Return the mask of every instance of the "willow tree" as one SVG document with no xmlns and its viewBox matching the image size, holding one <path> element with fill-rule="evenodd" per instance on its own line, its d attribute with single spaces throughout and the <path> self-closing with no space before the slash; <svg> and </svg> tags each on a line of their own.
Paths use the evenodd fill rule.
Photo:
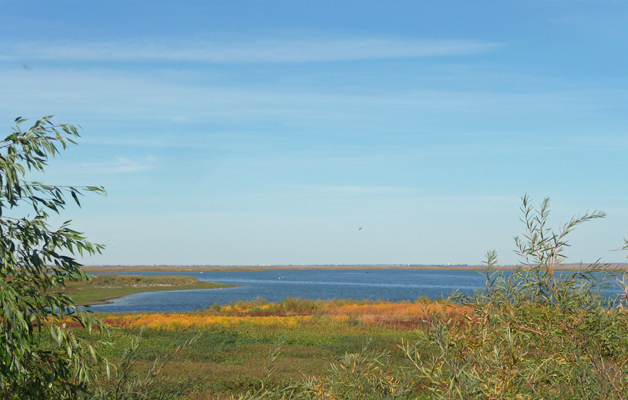
<svg viewBox="0 0 628 400">
<path fill-rule="evenodd" d="M 20 129 L 26 119 L 18 118 L 8 136 L 0 142 L 0 393 L 2 399 L 74 398 L 85 389 L 92 378 L 96 367 L 102 360 L 95 348 L 78 337 L 69 328 L 69 324 L 102 331 L 107 330 L 101 322 L 77 306 L 63 291 L 67 281 L 89 280 L 76 257 L 100 252 L 104 246 L 90 243 L 77 231 L 70 229 L 68 221 L 53 229 L 49 220 L 50 215 L 59 214 L 66 206 L 66 198 L 80 206 L 79 197 L 86 191 L 105 194 L 104 188 L 91 186 L 81 187 L 59 186 L 26 180 L 28 172 L 44 172 L 47 162 L 80 136 L 75 126 L 66 124 L 53 125 L 50 117 L 44 117 L 27 130 Z"/>
</svg>

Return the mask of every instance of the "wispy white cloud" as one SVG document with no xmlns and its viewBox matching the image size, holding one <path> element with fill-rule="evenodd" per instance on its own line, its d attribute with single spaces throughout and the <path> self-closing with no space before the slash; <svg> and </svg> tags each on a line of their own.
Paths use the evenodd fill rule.
<svg viewBox="0 0 628 400">
<path fill-rule="evenodd" d="M 626 143 L 616 132 L 622 132 L 617 122 L 611 127 L 598 129 L 601 114 L 626 110 L 628 92 L 620 89 L 564 90 L 553 88 L 522 92 L 511 91 L 416 88 L 392 88 L 335 90 L 310 84 L 294 88 L 289 85 L 240 85 L 211 78 L 204 80 L 192 75 L 198 71 L 119 71 L 100 68 L 74 69 L 40 67 L 27 72 L 20 68 L 0 69 L 0 92 L 9 94 L 0 98 L 0 118 L 7 128 L 18 115 L 33 119 L 53 113 L 58 121 L 80 123 L 84 129 L 84 142 L 116 155 L 131 154 L 119 149 L 132 147 L 137 151 L 159 154 L 167 148 L 205 149 L 232 159 L 233 169 L 266 167 L 278 164 L 304 169 L 306 164 L 366 166 L 388 161 L 392 158 L 408 160 L 425 157 L 508 154 L 547 154 L 551 151 L 589 147 L 617 149 Z M 145 170 L 155 165 L 119 164 L 91 166 L 96 173 L 118 173 Z M 352 137 L 351 145 L 340 147 L 328 143 L 314 151 L 309 147 L 330 140 L 343 142 Z M 597 137 L 607 134 L 606 140 L 596 140 L 588 133 L 595 129 Z M 301 152 L 293 150 L 301 147 L 302 137 L 309 145 Z M 269 158 L 260 154 L 281 154 L 283 157 Z M 365 151 L 355 150 L 360 145 L 366 146 Z M 180 163 L 192 163 L 187 159 L 180 159 Z"/>
<path fill-rule="evenodd" d="M 113 174 L 128 173 L 151 170 L 156 168 L 156 157 L 148 156 L 143 159 L 132 159 L 116 156 L 114 160 L 110 162 L 81 164 L 78 168 L 72 169 L 81 173 L 99 174 Z"/>
<path fill-rule="evenodd" d="M 341 196 L 359 196 L 382 195 L 416 195 L 422 192 L 422 191 L 409 187 L 387 186 L 365 186 L 345 185 L 339 186 L 305 185 L 301 185 L 294 188 L 298 193 L 304 193 L 309 196 L 314 195 L 322 195 L 326 196 L 330 195 Z"/>
<path fill-rule="evenodd" d="M 531 113 L 541 116 L 595 112 L 610 107 L 625 107 L 626 92 L 621 90 L 551 90 L 528 92 L 516 92 L 418 89 L 394 90 L 383 89 L 375 93 L 355 92 L 329 92 L 316 87 L 305 87 L 298 90 L 288 87 L 248 87 L 240 85 L 227 86 L 209 82 L 189 83 L 173 78 L 170 74 L 111 71 L 101 69 L 75 70 L 39 69 L 33 72 L 14 69 L 0 71 L 0 92 L 12 94 L 0 98 L 0 110 L 14 118 L 27 110 L 32 113 L 44 115 L 54 109 L 56 115 L 68 112 L 74 118 L 102 118 L 113 121 L 142 120 L 180 122 L 192 120 L 197 122 L 230 120 L 239 121 L 261 118 L 281 118 L 282 123 L 291 124 L 297 129 L 305 123 L 327 121 L 346 124 L 354 120 L 362 128 L 389 117 L 390 113 L 407 115 L 410 120 L 430 120 L 435 115 L 454 115 L 458 118 L 515 117 Z M 397 124 L 386 128 L 406 131 L 407 127 Z"/>
<path fill-rule="evenodd" d="M 470 55 L 490 52 L 501 48 L 504 44 L 474 40 L 434 40 L 362 38 L 357 39 L 301 40 L 264 40 L 229 42 L 161 42 L 138 41 L 85 43 L 79 42 L 52 45 L 44 42 L 33 42 L 13 44 L 7 43 L 0 47 L 0 61 L 10 61 L 25 62 L 32 60 L 104 62 L 149 62 L 166 61 L 227 64 L 238 63 L 292 63 L 409 58 Z"/>
</svg>

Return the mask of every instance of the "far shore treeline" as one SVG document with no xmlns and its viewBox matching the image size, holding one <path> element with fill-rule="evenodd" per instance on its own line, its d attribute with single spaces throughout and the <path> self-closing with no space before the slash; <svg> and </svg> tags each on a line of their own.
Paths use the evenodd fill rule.
<svg viewBox="0 0 628 400">
<path fill-rule="evenodd" d="M 114 266 L 110 265 L 96 266 L 83 266 L 83 270 L 90 273 L 111 272 L 185 272 L 216 271 L 214 272 L 227 271 L 253 271 L 276 270 L 306 270 L 310 269 L 331 270 L 380 270 L 391 269 L 414 270 L 485 270 L 487 266 L 479 265 L 417 265 L 393 264 L 387 265 L 382 265 L 268 265 L 261 266 L 257 265 L 197 265 L 193 266 L 175 265 L 158 265 L 154 266 L 142 265 Z M 566 263 L 553 266 L 552 270 L 571 270 L 586 269 L 594 263 Z M 612 263 L 604 266 L 609 269 L 628 269 L 628 263 Z M 517 265 L 499 265 L 494 267 L 497 270 L 515 270 Z"/>
</svg>

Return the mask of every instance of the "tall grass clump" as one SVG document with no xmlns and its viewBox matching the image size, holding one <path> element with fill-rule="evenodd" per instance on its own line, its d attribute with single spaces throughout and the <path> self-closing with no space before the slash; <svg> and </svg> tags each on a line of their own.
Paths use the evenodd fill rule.
<svg viewBox="0 0 628 400">
<path fill-rule="evenodd" d="M 577 225 L 606 216 L 596 211 L 575 217 L 555 231 L 548 227 L 549 200 L 545 199 L 538 209 L 532 206 L 528 197 L 524 195 L 521 208 L 526 229 L 521 238 L 515 238 L 516 252 L 522 259 L 521 265 L 511 272 L 499 272 L 494 269 L 498 255 L 493 251 L 486 253 L 486 289 L 470 297 L 456 296 L 456 300 L 473 308 L 466 322 L 438 319 L 433 319 L 429 328 L 421 332 L 419 341 L 404 343 L 404 349 L 413 363 L 425 389 L 435 398 L 460 399 L 495 399 L 518 398 L 541 399 L 622 399 L 628 397 L 628 328 L 625 309 L 601 295 L 601 290 L 616 271 L 598 262 L 568 272 L 555 270 L 565 262 L 564 251 L 568 245 L 566 237 Z M 426 345 L 433 351 L 430 357 L 423 356 Z"/>
<path fill-rule="evenodd" d="M 291 383 L 268 390 L 264 385 L 258 390 L 250 391 L 238 397 L 232 396 L 231 400 L 236 400 L 311 399 L 337 399 L 354 400 L 371 399 L 376 400 L 391 399 L 406 399 L 412 394 L 413 388 L 412 379 L 407 372 L 403 372 L 393 367 L 389 351 L 370 351 L 368 341 L 358 353 L 346 353 L 339 362 L 331 364 L 326 375 L 321 377 L 308 377 L 300 382 Z M 272 352 L 269 361 L 274 362 Z M 265 380 L 270 377 L 265 375 Z"/>
</svg>

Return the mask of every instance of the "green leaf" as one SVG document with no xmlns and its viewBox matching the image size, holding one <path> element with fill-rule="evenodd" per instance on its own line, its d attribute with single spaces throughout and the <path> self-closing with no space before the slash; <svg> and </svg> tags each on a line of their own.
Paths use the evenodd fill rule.
<svg viewBox="0 0 628 400">
<path fill-rule="evenodd" d="M 81 206 L 75 191 L 71 191 L 71 194 L 76 203 L 79 207 Z"/>
</svg>

